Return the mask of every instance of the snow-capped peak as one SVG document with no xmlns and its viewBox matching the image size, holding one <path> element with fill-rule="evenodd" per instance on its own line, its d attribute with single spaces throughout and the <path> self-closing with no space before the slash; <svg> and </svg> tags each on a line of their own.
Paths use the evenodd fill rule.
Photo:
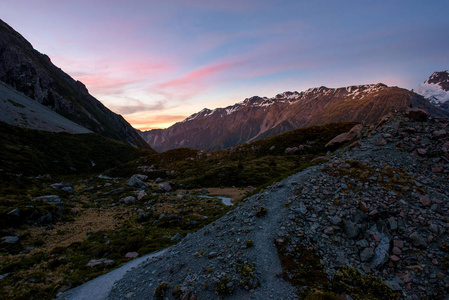
<svg viewBox="0 0 449 300">
<path fill-rule="evenodd" d="M 447 71 L 435 72 L 423 83 L 416 87 L 413 91 L 423 96 L 433 102 L 437 104 L 441 104 L 449 101 L 449 70 L 445 70 Z"/>
</svg>

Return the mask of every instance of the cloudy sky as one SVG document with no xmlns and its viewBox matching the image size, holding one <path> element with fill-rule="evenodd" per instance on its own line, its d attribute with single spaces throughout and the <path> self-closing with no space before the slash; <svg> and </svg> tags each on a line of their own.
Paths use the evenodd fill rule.
<svg viewBox="0 0 449 300">
<path fill-rule="evenodd" d="M 396 0 L 380 1 L 313 0 L 308 1 L 290 0 L 90 0 L 1 0 L 0 5 L 0 18 L 22 34 L 37 50 L 50 56 L 54 64 L 76 79 L 85 83 L 90 93 L 114 111 L 121 114 L 136 128 L 145 129 L 167 127 L 206 107 L 211 109 L 230 105 L 255 95 L 271 97 L 283 91 L 300 91 L 319 86 L 336 87 L 379 82 L 411 89 L 425 80 L 432 72 L 449 69 L 449 1 Z"/>
</svg>

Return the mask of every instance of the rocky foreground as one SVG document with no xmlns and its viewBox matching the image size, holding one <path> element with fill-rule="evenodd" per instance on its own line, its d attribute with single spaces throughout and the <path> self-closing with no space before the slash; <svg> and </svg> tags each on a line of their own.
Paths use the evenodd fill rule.
<svg viewBox="0 0 449 300">
<path fill-rule="evenodd" d="M 309 274 L 317 274 L 315 287 L 320 289 L 326 286 L 319 281 L 321 269 L 329 281 L 338 272 L 340 266 L 352 267 L 360 273 L 373 275 L 388 284 L 388 292 L 405 299 L 444 299 L 449 292 L 449 239 L 447 232 L 449 225 L 449 190 L 448 185 L 449 163 L 449 120 L 432 118 L 420 110 L 413 110 L 406 116 L 387 117 L 375 126 L 364 128 L 364 136 L 345 149 L 325 158 L 321 164 L 311 167 L 269 187 L 262 193 L 249 197 L 219 220 L 188 236 L 161 256 L 146 262 L 126 274 L 114 287 L 108 299 L 218 299 L 222 297 L 236 299 L 295 299 L 307 293 L 313 285 Z M 306 254 L 312 257 L 309 265 L 301 260 Z M 353 296 L 347 288 L 336 294 Z M 320 261 L 313 264 L 315 258 Z"/>
</svg>

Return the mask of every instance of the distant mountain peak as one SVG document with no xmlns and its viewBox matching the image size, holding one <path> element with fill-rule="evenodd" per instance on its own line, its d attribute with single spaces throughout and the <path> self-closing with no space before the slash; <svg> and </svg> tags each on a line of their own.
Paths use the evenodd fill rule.
<svg viewBox="0 0 449 300">
<path fill-rule="evenodd" d="M 300 92 L 285 91 L 270 98 L 257 96 L 249 97 L 238 103 L 222 108 L 210 109 L 206 108 L 197 113 L 193 114 L 181 122 L 177 123 L 166 129 L 142 132 L 141 136 L 154 148 L 159 151 L 182 147 L 188 147 L 200 149 L 220 149 L 255 140 L 303 127 L 326 124 L 331 122 L 352 121 L 368 124 L 373 123 L 388 113 L 406 110 L 418 97 L 423 101 L 429 102 L 407 90 L 396 87 L 389 87 L 381 83 L 374 84 L 356 85 L 338 88 L 330 88 L 323 86 L 311 88 Z"/>
<path fill-rule="evenodd" d="M 415 92 L 423 96 L 428 99 L 432 102 L 436 104 L 443 104 L 449 101 L 449 70 L 444 71 L 437 71 L 432 74 L 427 80 L 414 89 L 414 93 Z"/>
</svg>

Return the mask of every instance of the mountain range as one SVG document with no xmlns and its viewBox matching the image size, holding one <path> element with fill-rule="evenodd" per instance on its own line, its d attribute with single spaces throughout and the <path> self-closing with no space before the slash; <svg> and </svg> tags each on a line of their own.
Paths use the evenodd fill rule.
<svg viewBox="0 0 449 300">
<path fill-rule="evenodd" d="M 388 113 L 397 112 L 402 112 L 413 106 L 423 107 L 433 114 L 439 116 L 448 116 L 447 112 L 430 104 L 423 96 L 402 88 L 392 87 L 380 84 L 361 85 L 338 88 L 329 88 L 322 86 L 318 88 L 312 88 L 302 92 L 285 92 L 271 98 L 254 96 L 234 105 L 213 110 L 205 109 L 166 129 L 157 129 L 141 132 L 141 136 L 157 151 L 164 151 L 175 148 L 188 147 L 207 150 L 227 148 L 242 143 L 249 142 L 295 129 L 335 122 L 348 121 L 358 122 L 362 124 L 372 124 Z"/>
<path fill-rule="evenodd" d="M 121 116 L 112 112 L 99 101 L 90 95 L 84 84 L 74 79 L 53 64 L 48 56 L 36 51 L 28 41 L 7 24 L 0 20 L 0 81 L 23 93 L 30 98 L 47 107 L 64 117 L 84 127 L 89 130 L 107 137 L 123 141 L 140 148 L 150 148 L 146 142 L 140 137 L 132 126 Z"/>
</svg>

